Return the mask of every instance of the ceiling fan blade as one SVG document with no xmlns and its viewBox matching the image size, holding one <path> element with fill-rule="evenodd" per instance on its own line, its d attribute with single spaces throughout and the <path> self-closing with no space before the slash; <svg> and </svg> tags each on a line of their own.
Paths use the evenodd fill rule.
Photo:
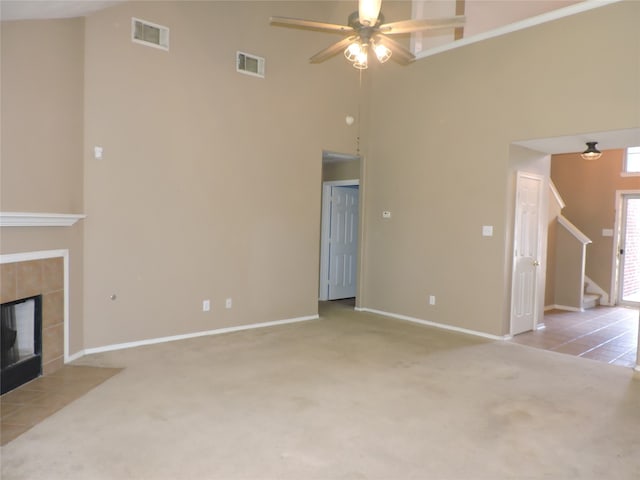
<svg viewBox="0 0 640 480">
<path fill-rule="evenodd" d="M 466 18 L 462 15 L 452 17 L 432 19 L 422 19 L 399 21 L 380 25 L 379 30 L 381 32 L 388 35 L 412 33 L 413 32 L 439 29 L 464 26 Z"/>
<path fill-rule="evenodd" d="M 381 0 L 359 0 L 358 17 L 359 15 L 359 23 L 365 26 L 372 26 L 377 23 L 381 7 Z"/>
<path fill-rule="evenodd" d="M 353 27 L 341 25 L 301 19 L 274 16 L 270 18 L 270 23 L 271 25 L 303 29 L 325 32 L 342 33 L 352 33 Z"/>
<path fill-rule="evenodd" d="M 415 56 L 407 49 L 397 42 L 389 38 L 384 35 L 375 35 L 374 41 L 378 43 L 383 45 L 391 50 L 392 54 L 391 58 L 397 62 L 404 65 L 411 63 L 415 60 Z"/>
<path fill-rule="evenodd" d="M 342 51 L 351 43 L 356 39 L 356 36 L 352 36 L 344 39 L 328 47 L 317 53 L 310 58 L 310 63 L 319 63 L 324 61 Z"/>
</svg>

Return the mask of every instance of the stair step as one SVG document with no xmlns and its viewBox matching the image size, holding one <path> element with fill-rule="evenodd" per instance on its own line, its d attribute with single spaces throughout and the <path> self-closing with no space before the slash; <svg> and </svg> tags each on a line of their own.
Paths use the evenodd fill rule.
<svg viewBox="0 0 640 480">
<path fill-rule="evenodd" d="M 600 299 L 600 295 L 599 294 L 595 294 L 585 293 L 583 296 L 583 300 L 582 305 L 583 309 L 587 309 L 596 307 L 599 303 Z"/>
</svg>

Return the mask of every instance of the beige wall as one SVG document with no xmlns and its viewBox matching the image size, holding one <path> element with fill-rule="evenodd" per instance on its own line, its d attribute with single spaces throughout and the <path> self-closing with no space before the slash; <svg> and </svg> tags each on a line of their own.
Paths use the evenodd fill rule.
<svg viewBox="0 0 640 480">
<path fill-rule="evenodd" d="M 374 73 L 372 91 L 370 139 L 365 157 L 365 273 L 359 301 L 362 306 L 497 335 L 507 333 L 510 295 L 512 192 L 513 177 L 509 146 L 512 141 L 640 126 L 639 78 L 640 36 L 636 22 L 640 15 L 640 2 L 623 2 L 423 59 L 405 69 L 389 64 Z M 583 75 L 579 73 L 597 57 L 600 69 L 616 75 Z M 494 237 L 488 238 L 480 236 L 482 225 L 494 225 Z M 384 210 L 392 211 L 392 218 L 385 222 L 379 214 Z M 436 306 L 428 306 L 428 294 L 437 296 Z"/>
<path fill-rule="evenodd" d="M 351 161 L 327 162 L 323 163 L 322 176 L 322 180 L 325 181 L 350 180 L 360 178 L 360 160 L 349 160 Z"/>
<path fill-rule="evenodd" d="M 595 161 L 586 161 L 576 154 L 553 155 L 551 166 L 551 177 L 566 205 L 562 214 L 594 242 L 587 247 L 585 274 L 611 295 L 613 242 L 615 238 L 602 236 L 602 229 L 615 229 L 615 204 L 616 190 L 640 190 L 640 177 L 621 177 L 625 150 L 604 151 L 602 157 Z"/>
<path fill-rule="evenodd" d="M 85 294 L 72 299 L 72 350 L 314 314 L 317 310 L 321 158 L 323 150 L 355 153 L 356 139 L 343 118 L 362 108 L 361 146 L 366 153 L 364 163 L 359 305 L 496 334 L 506 332 L 510 281 L 510 237 L 515 169 L 547 167 L 540 155 L 508 147 L 511 141 L 639 126 L 638 32 L 634 20 L 640 13 L 640 3 L 624 2 L 424 59 L 408 67 L 372 65 L 359 89 L 359 74 L 339 56 L 321 65 L 308 65 L 308 57 L 331 43 L 330 36 L 267 26 L 270 14 L 343 22 L 353 7 L 345 2 L 135 2 L 117 6 L 86 18 L 84 33 L 81 20 L 44 21 L 36 33 L 30 21 L 2 25 L 2 210 L 87 212 L 88 218 L 73 228 L 2 229 L 2 253 L 59 248 L 71 248 L 72 295 Z M 171 27 L 171 50 L 165 52 L 130 43 L 131 15 Z M 237 75 L 233 61 L 236 49 L 267 57 L 266 79 Z M 22 195 L 26 173 L 42 165 L 47 175 L 38 180 L 36 197 Z M 406 18 L 410 3 L 393 2 L 385 12 L 389 21 Z M 601 69 L 620 75 L 575 77 L 595 57 Z M 89 156 L 92 145 L 104 146 L 105 158 L 98 162 Z M 37 64 L 44 66 L 49 82 L 35 82 Z M 481 225 L 494 225 L 493 238 L 481 238 Z M 201 300 L 212 299 L 212 312 L 201 313 Z M 393 218 L 382 222 L 380 211 L 392 210 Z M 430 293 L 438 298 L 435 307 L 426 306 Z M 228 296 L 235 302 L 231 311 L 222 306 Z M 5 105 L 8 95 L 23 100 Z M 15 142 L 5 144 L 10 131 Z M 45 183 L 53 178 L 58 188 Z"/>
<path fill-rule="evenodd" d="M 3 22 L 1 29 L 1 136 L 0 211 L 31 212 L 83 213 L 83 205 L 83 55 L 84 19 L 70 20 Z M 0 254 L 46 250 L 69 249 L 70 267 L 70 352 L 74 353 L 83 348 L 83 221 L 72 227 L 18 227 L 1 228 Z"/>
<path fill-rule="evenodd" d="M 138 2 L 115 7 L 86 18 L 86 146 L 103 145 L 106 158 L 98 162 L 86 157 L 85 184 L 86 209 L 90 217 L 86 224 L 86 304 L 85 347 L 90 347 L 317 314 L 321 163 L 323 150 L 355 153 L 355 130 L 344 123 L 345 116 L 356 111 L 358 72 L 339 56 L 321 65 L 309 65 L 308 58 L 335 40 L 334 36 L 268 26 L 269 16 L 276 15 L 344 21 L 352 5 L 326 2 Z M 128 37 L 131 16 L 170 27 L 171 46 L 168 52 L 133 44 Z M 236 49 L 267 58 L 265 80 L 235 72 Z M 204 298 L 212 301 L 210 313 L 200 311 Z M 233 298 L 233 309 L 224 309 L 225 298 Z"/>
</svg>

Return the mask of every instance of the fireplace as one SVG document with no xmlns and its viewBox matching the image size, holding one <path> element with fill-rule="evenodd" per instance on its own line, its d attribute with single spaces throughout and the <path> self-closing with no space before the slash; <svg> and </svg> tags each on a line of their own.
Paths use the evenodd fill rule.
<svg viewBox="0 0 640 480">
<path fill-rule="evenodd" d="M 37 297 L 33 304 L 33 311 L 38 314 L 41 327 L 33 330 L 39 332 L 41 337 L 41 374 L 46 376 L 56 371 L 63 366 L 65 361 L 67 321 L 66 307 L 68 303 L 67 292 L 68 252 L 64 250 L 52 250 L 0 255 L 0 304 L 18 303 Z M 2 392 L 5 391 L 3 378 Z M 4 330 L 1 335 L 4 342 Z M 8 332 L 9 340 L 12 335 Z"/>
<path fill-rule="evenodd" d="M 0 383 L 2 394 L 15 388 L 41 375 L 42 371 L 42 295 L 35 296 L 4 303 L 0 307 L 1 348 L 0 353 L 1 378 Z"/>
</svg>

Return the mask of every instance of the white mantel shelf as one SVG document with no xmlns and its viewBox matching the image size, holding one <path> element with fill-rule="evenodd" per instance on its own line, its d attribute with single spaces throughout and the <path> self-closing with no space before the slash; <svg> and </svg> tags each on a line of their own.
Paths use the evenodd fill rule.
<svg viewBox="0 0 640 480">
<path fill-rule="evenodd" d="M 9 212 L 0 212 L 0 227 L 53 227 L 70 226 L 74 225 L 77 221 L 86 217 L 86 215 L 82 214 L 41 213 Z"/>
</svg>

